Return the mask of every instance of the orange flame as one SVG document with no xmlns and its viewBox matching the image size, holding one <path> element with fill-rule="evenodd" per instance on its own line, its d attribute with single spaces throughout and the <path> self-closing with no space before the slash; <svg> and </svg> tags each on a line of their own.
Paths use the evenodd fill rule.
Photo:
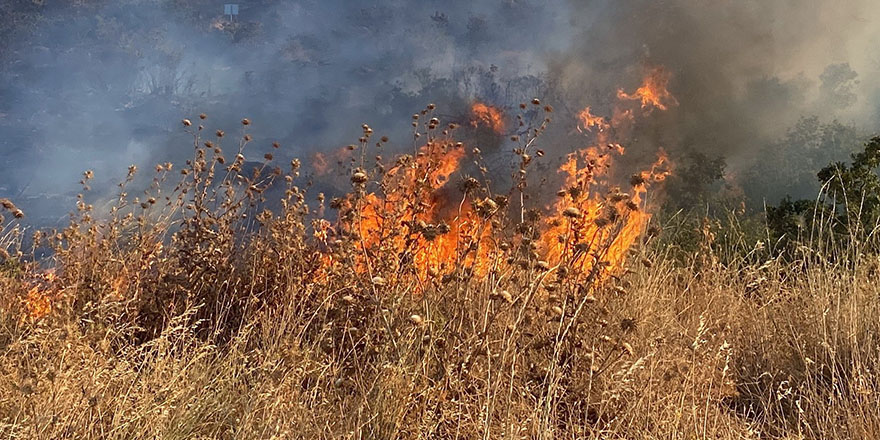
<svg viewBox="0 0 880 440">
<path fill-rule="evenodd" d="M 577 128 L 582 128 L 588 131 L 593 131 L 594 127 L 600 132 L 607 130 L 609 126 L 604 117 L 598 116 L 594 116 L 591 111 L 591 107 L 586 107 L 577 115 L 582 125 Z"/>
<path fill-rule="evenodd" d="M 545 220 L 545 227 L 541 240 L 547 261 L 552 265 L 564 264 L 584 274 L 591 274 L 594 280 L 600 281 L 623 270 L 627 251 L 638 239 L 651 217 L 645 208 L 643 200 L 649 183 L 662 181 L 670 173 L 663 167 L 668 160 L 663 151 L 650 169 L 639 173 L 631 179 L 632 193 L 622 192 L 616 187 L 603 196 L 594 191 L 600 183 L 598 179 L 610 167 L 611 155 L 601 155 L 595 147 L 571 155 L 560 167 L 559 172 L 565 175 L 565 184 L 562 195 L 554 206 L 554 215 Z"/>
<path fill-rule="evenodd" d="M 386 282 L 398 282 L 406 274 L 415 274 L 415 291 L 421 291 L 426 283 L 452 273 L 482 276 L 504 264 L 523 264 L 510 253 L 529 248 L 531 257 L 544 259 L 543 268 L 564 267 L 598 283 L 623 270 L 628 250 L 638 240 L 651 218 L 646 195 L 649 187 L 664 180 L 670 173 L 668 159 L 661 149 L 654 165 L 632 176 L 627 190 L 612 186 L 610 172 L 616 155 L 623 155 L 627 151 L 619 141 L 628 139 L 636 120 L 633 109 L 626 106 L 626 101 L 639 100 L 643 106 L 663 110 L 678 103 L 666 88 L 670 77 L 661 69 L 655 69 L 645 77 L 644 85 L 631 95 L 619 90 L 619 102 L 609 117 L 594 115 L 590 106 L 577 113 L 577 131 L 591 138 L 591 146 L 568 155 L 558 169 L 564 181 L 560 197 L 549 209 L 550 215 L 539 223 L 538 240 L 533 242 L 522 235 L 524 247 L 512 252 L 508 242 L 496 249 L 496 229 L 500 224 L 491 220 L 496 213 L 503 217 L 505 208 L 495 199 L 474 200 L 469 191 L 457 201 L 446 188 L 450 176 L 458 169 L 466 153 L 462 145 L 434 139 L 422 146 L 414 157 L 401 157 L 389 170 L 379 166 L 378 186 L 383 191 L 367 193 L 366 172 L 358 168 L 352 176 L 358 189 L 341 203 L 339 224 L 332 226 L 326 221 L 315 222 L 314 237 L 327 248 L 333 235 L 354 237 L 357 250 L 350 265 L 357 273 L 387 276 Z M 499 109 L 476 101 L 471 108 L 474 126 L 485 125 L 500 134 L 504 129 L 503 115 Z M 342 262 L 326 255 L 321 260 L 325 268 Z"/>
<path fill-rule="evenodd" d="M 649 106 L 662 110 L 666 110 L 670 106 L 678 105 L 677 101 L 667 88 L 671 76 L 661 67 L 653 68 L 644 78 L 642 86 L 637 89 L 633 94 L 626 93 L 623 89 L 619 89 L 617 95 L 620 100 L 633 100 L 640 101 L 643 109 Z"/>
<path fill-rule="evenodd" d="M 413 163 L 403 163 L 392 168 L 383 176 L 385 184 L 397 183 L 405 191 L 393 191 L 381 196 L 371 192 L 359 200 L 348 199 L 356 215 L 354 223 L 365 257 L 359 258 L 355 265 L 355 271 L 362 273 L 369 271 L 372 258 L 384 255 L 400 260 L 391 264 L 396 271 L 406 259 L 414 266 L 419 281 L 427 281 L 430 277 L 453 272 L 459 263 L 472 266 L 475 272 L 484 273 L 487 250 L 475 244 L 488 241 L 491 230 L 483 224 L 465 199 L 454 208 L 437 192 L 448 183 L 450 175 L 456 171 L 465 153 L 463 146 L 431 142 L 421 148 Z M 462 251 L 473 247 L 477 249 L 476 254 Z M 381 260 L 388 264 L 388 259 Z"/>
<path fill-rule="evenodd" d="M 21 319 L 39 320 L 47 316 L 51 311 L 57 295 L 57 290 L 55 285 L 56 277 L 53 269 L 41 274 L 38 274 L 33 282 L 33 286 L 29 289 L 24 300 L 25 315 Z"/>
<path fill-rule="evenodd" d="M 488 105 L 481 102 L 476 102 L 472 105 L 471 110 L 475 118 L 473 122 L 474 126 L 482 124 L 492 129 L 497 134 L 504 134 L 505 125 L 501 110 L 493 106 Z"/>
</svg>

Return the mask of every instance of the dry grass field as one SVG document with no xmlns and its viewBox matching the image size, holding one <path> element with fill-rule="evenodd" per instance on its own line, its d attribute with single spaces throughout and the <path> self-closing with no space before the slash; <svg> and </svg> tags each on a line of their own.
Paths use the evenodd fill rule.
<svg viewBox="0 0 880 440">
<path fill-rule="evenodd" d="M 528 103 L 549 116 L 518 142 L 517 164 L 509 191 L 487 185 L 479 151 L 455 141 L 456 127 L 434 118 L 432 105 L 414 117 L 413 154 L 378 159 L 385 143 L 365 124 L 360 142 L 350 147 L 340 170 L 350 190 L 335 199 L 310 192 L 299 160 L 277 167 L 271 152 L 255 171 L 245 166 L 248 120 L 240 138 L 200 128 L 204 118 L 182 121 L 193 137 L 193 158 L 184 165 L 160 164 L 146 193 L 132 188 L 138 171 L 132 168 L 117 200 L 90 206 L 87 171 L 79 204 L 63 231 L 29 231 L 12 201 L 5 201 L 0 250 L 0 437 L 18 439 L 317 439 L 430 439 L 865 439 L 880 438 L 880 293 L 876 283 L 880 261 L 853 243 L 805 242 L 796 254 L 778 258 L 755 242 L 723 254 L 707 227 L 696 251 L 683 256 L 656 239 L 667 231 L 651 217 L 650 191 L 661 187 L 667 171 L 663 156 L 621 188 L 602 185 L 603 162 L 617 152 L 579 151 L 563 162 L 562 183 L 546 208 L 530 208 L 528 177 L 533 162 L 549 159 L 536 145 L 553 109 Z M 467 161 L 476 161 L 474 178 L 455 172 Z M 52 249 L 49 258 L 31 259 L 38 247 Z"/>
</svg>

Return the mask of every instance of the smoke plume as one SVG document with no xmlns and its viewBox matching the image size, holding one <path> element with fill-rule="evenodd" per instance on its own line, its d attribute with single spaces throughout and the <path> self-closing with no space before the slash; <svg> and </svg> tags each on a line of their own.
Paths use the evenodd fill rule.
<svg viewBox="0 0 880 440">
<path fill-rule="evenodd" d="M 547 137 L 557 155 L 567 150 L 576 114 L 586 106 L 609 116 L 620 89 L 634 91 L 646 73 L 660 66 L 670 74 L 669 89 L 679 104 L 649 114 L 632 137 L 633 155 L 651 155 L 661 146 L 672 152 L 694 150 L 726 159 L 734 171 L 747 169 L 762 149 L 779 139 L 805 115 L 871 130 L 878 124 L 880 63 L 874 49 L 880 41 L 880 5 L 870 0 L 851 0 L 844 5 L 830 0 L 717 1 L 683 0 L 577 0 L 413 1 L 241 0 L 239 16 L 223 16 L 223 2 L 162 0 L 52 2 L 7 0 L 0 3 L 0 146 L 0 196 L 33 201 L 74 190 L 81 171 L 92 168 L 106 187 L 122 178 L 129 163 L 147 167 L 164 160 L 179 160 L 191 154 L 188 137 L 180 130 L 179 119 L 206 112 L 210 127 L 232 130 L 243 116 L 254 121 L 255 146 L 279 141 L 289 157 L 336 149 L 357 138 L 361 123 L 367 122 L 399 144 L 408 144 L 409 115 L 433 101 L 448 120 L 459 118 L 475 99 L 509 110 L 536 95 L 560 109 L 555 122 L 558 132 Z"/>
</svg>

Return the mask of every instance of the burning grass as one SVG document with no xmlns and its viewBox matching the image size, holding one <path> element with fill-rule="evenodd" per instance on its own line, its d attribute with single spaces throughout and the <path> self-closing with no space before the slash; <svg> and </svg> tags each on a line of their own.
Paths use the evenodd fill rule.
<svg viewBox="0 0 880 440">
<path fill-rule="evenodd" d="M 384 159 L 387 138 L 376 140 L 366 124 L 358 143 L 340 153 L 347 190 L 329 199 L 300 187 L 303 166 L 297 159 L 281 168 L 269 152 L 253 170 L 244 164 L 251 120 L 241 121 L 245 132 L 237 142 L 185 119 L 184 127 L 193 136 L 193 158 L 179 171 L 171 164 L 158 165 L 148 190 L 134 198 L 127 193 L 137 171 L 133 167 L 115 202 L 96 208 L 87 202 L 89 171 L 68 228 L 34 235 L 32 243 L 54 249 L 50 261 L 28 261 L 16 218 L 2 229 L 0 286 L 6 294 L 0 304 L 0 435 L 13 438 L 711 438 L 872 438 L 880 435 L 877 333 L 880 319 L 873 279 L 877 263 L 862 255 L 845 264 L 807 258 L 790 264 L 750 249 L 725 266 L 713 259 L 710 233 L 701 254 L 681 266 L 652 245 L 650 191 L 658 190 L 672 169 L 662 150 L 652 165 L 617 184 L 611 172 L 634 114 L 622 102 L 609 119 L 581 119 L 587 145 L 559 162 L 559 192 L 547 207 L 530 200 L 530 171 L 537 160 L 550 160 L 539 146 L 551 111 L 537 100 L 528 105 L 545 115 L 539 124 L 514 137 L 516 161 L 509 189 L 488 185 L 480 150 L 456 139 L 457 125 L 440 122 L 431 105 L 414 116 L 413 152 Z"/>
</svg>

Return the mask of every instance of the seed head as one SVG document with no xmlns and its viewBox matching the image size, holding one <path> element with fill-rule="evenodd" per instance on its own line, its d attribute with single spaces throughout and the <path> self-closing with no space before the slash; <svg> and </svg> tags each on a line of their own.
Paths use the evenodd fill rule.
<svg viewBox="0 0 880 440">
<path fill-rule="evenodd" d="M 635 174 L 631 176 L 630 181 L 631 186 L 635 187 L 638 186 L 643 185 L 646 181 L 644 177 L 640 174 Z"/>
<path fill-rule="evenodd" d="M 612 194 L 610 198 L 612 202 L 616 203 L 624 200 L 628 200 L 631 196 L 627 193 L 617 192 L 613 194 Z"/>
<path fill-rule="evenodd" d="M 367 182 L 368 178 L 368 176 L 364 173 L 359 171 L 352 174 L 351 180 L 353 183 L 360 184 Z"/>
<path fill-rule="evenodd" d="M 625 318 L 621 320 L 620 326 L 623 331 L 628 332 L 635 330 L 638 326 L 636 322 L 633 318 Z"/>
<path fill-rule="evenodd" d="M 182 122 L 183 125 L 187 127 L 191 126 L 192 124 L 192 122 L 188 119 L 183 119 Z"/>
<path fill-rule="evenodd" d="M 506 290 L 502 290 L 502 291 L 490 295 L 490 299 L 495 300 L 502 300 L 510 304 L 513 304 L 514 300 L 511 294 Z"/>
<path fill-rule="evenodd" d="M 244 126 L 250 125 L 251 121 L 247 118 L 245 118 L 241 120 L 242 125 L 246 125 Z"/>
<path fill-rule="evenodd" d="M 572 206 L 567 208 L 566 208 L 563 213 L 564 216 L 571 218 L 577 218 L 581 216 L 581 211 L 577 208 Z"/>
</svg>

